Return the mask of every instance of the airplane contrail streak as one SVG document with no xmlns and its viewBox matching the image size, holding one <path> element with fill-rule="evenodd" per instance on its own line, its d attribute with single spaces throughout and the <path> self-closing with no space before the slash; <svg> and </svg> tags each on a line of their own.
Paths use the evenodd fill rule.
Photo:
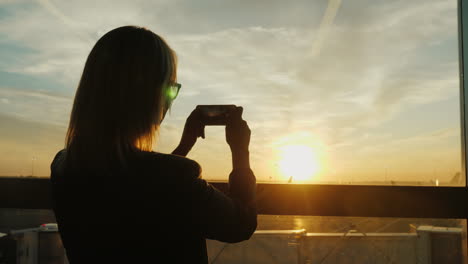
<svg viewBox="0 0 468 264">
<path fill-rule="evenodd" d="M 79 31 L 78 28 L 78 23 L 72 20 L 68 17 L 62 12 L 53 4 L 48 0 L 37 0 L 37 1 L 42 7 L 60 20 L 66 25 L 72 29 L 77 36 L 81 39 L 86 42 L 93 43 L 93 40 L 89 35 Z"/>
<path fill-rule="evenodd" d="M 320 53 L 324 39 L 326 39 L 329 29 L 330 25 L 332 25 L 335 18 L 338 10 L 341 4 L 341 0 L 329 0 L 327 8 L 322 18 L 315 40 L 312 50 L 312 56 L 316 56 Z"/>
</svg>

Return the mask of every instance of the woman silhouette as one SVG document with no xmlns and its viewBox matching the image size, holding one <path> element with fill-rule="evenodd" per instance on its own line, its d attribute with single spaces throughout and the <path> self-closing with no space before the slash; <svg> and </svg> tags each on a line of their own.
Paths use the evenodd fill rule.
<svg viewBox="0 0 468 264">
<path fill-rule="evenodd" d="M 238 107 L 230 113 L 226 127 L 226 140 L 231 149 L 233 169 L 229 176 L 229 195 L 223 194 L 201 178 L 201 169 L 197 162 L 184 157 L 194 145 L 198 137 L 203 137 L 204 126 L 196 108 L 187 119 L 180 144 L 171 155 L 152 151 L 152 142 L 166 113 L 179 90 L 180 84 L 176 83 L 176 55 L 162 38 L 145 28 L 133 26 L 123 26 L 110 31 L 99 39 L 88 56 L 75 97 L 66 138 L 65 148 L 57 153 L 51 165 L 52 199 L 60 234 L 70 263 L 208 263 L 205 238 L 234 243 L 249 239 L 257 226 L 255 196 L 256 180 L 249 163 L 249 151 L 250 131 L 246 122 L 241 118 L 242 108 Z"/>
</svg>

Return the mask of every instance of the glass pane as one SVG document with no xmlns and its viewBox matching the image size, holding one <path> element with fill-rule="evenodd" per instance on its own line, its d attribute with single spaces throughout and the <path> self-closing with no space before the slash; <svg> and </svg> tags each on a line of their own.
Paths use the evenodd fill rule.
<svg viewBox="0 0 468 264">
<path fill-rule="evenodd" d="M 0 2 L 0 123 L 0 176 L 49 176 L 49 165 L 55 153 L 62 148 L 73 97 L 87 56 L 92 47 L 104 33 L 118 26 L 132 24 L 145 26 L 163 36 L 178 54 L 178 80 L 183 86 L 162 126 L 156 151 L 171 152 L 180 138 L 186 117 L 199 104 L 236 104 L 244 107 L 244 117 L 252 128 L 251 150 L 252 165 L 259 182 L 270 182 L 399 185 L 465 186 L 461 163 L 457 0 L 378 1 L 372 0 L 344 1 L 234 1 L 227 3 L 183 0 L 176 1 L 70 1 L 23 2 L 9 1 Z M 231 169 L 230 155 L 222 127 L 206 127 L 206 140 L 200 140 L 188 156 L 202 164 L 205 179 L 225 181 Z"/>
<path fill-rule="evenodd" d="M 56 223 L 54 214 L 52 210 L 20 209 L 12 209 L 0 208 L 0 259 L 1 263 L 33 263 L 56 264 L 68 264 L 65 251 L 59 234 L 56 226 L 49 223 Z M 39 228 L 43 224 L 50 224 L 46 226 L 55 226 L 55 228 Z"/>
<path fill-rule="evenodd" d="M 244 263 L 248 264 L 259 263 L 370 263 L 451 263 L 467 263 L 466 258 L 466 220 L 456 219 L 381 218 L 297 216 L 286 215 L 258 215 L 258 229 L 249 240 L 240 243 L 230 244 L 207 239 L 208 252 L 210 263 Z M 0 214 L 0 252 L 6 252 L 8 245 L 1 236 L 13 230 L 15 234 L 15 245 L 21 249 L 29 246 L 31 252 L 38 252 L 34 256 L 48 263 L 64 263 L 65 256 L 62 244 L 57 232 L 49 230 L 48 232 L 30 232 L 32 228 L 36 228 L 45 223 L 55 223 L 55 218 L 52 210 L 15 209 L 2 208 Z M 25 261 L 32 261 L 31 256 L 21 255 L 16 256 Z"/>
<path fill-rule="evenodd" d="M 330 217 L 261 215 L 258 219 L 259 227 L 250 240 L 236 244 L 229 244 L 216 241 L 208 240 L 210 263 L 361 263 L 466 263 L 466 221 L 455 219 L 420 219 L 386 218 Z"/>
</svg>

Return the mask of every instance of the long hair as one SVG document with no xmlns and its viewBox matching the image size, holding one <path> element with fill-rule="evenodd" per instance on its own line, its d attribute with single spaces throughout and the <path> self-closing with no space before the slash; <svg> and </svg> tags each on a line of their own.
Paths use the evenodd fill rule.
<svg viewBox="0 0 468 264">
<path fill-rule="evenodd" d="M 88 57 L 76 92 L 65 142 L 65 147 L 67 151 L 67 161 L 69 165 L 85 168 L 106 168 L 112 162 L 126 166 L 126 155 L 131 152 L 142 151 L 151 151 L 154 137 L 159 128 L 167 102 L 164 96 L 164 90 L 170 82 L 176 82 L 176 54 L 161 37 L 146 28 L 134 26 L 123 26 L 110 31 L 100 38 L 91 51 Z"/>
</svg>

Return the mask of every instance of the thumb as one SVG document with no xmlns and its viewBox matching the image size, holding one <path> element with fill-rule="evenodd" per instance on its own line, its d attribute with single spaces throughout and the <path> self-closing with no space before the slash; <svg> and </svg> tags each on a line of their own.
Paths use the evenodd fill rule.
<svg viewBox="0 0 468 264">
<path fill-rule="evenodd" d="M 241 106 L 237 108 L 238 110 L 238 114 L 241 119 L 242 117 L 243 111 L 243 107 Z"/>
<path fill-rule="evenodd" d="M 206 125 L 202 124 L 200 126 L 200 131 L 199 135 L 204 139 L 205 139 L 205 126 Z"/>
<path fill-rule="evenodd" d="M 243 108 L 241 107 L 236 107 L 236 108 L 234 112 L 232 117 L 232 121 L 237 122 L 241 120 L 242 118 Z"/>
</svg>

